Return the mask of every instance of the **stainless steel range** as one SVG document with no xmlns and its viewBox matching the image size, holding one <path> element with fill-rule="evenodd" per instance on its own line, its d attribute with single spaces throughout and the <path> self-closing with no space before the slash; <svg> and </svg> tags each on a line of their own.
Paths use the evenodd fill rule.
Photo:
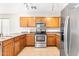
<svg viewBox="0 0 79 59">
<path fill-rule="evenodd" d="M 42 48 L 46 47 L 47 38 L 45 37 L 47 37 L 46 34 L 45 23 L 41 22 L 37 22 L 39 23 L 36 23 L 36 27 L 35 40 L 35 47 Z"/>
<path fill-rule="evenodd" d="M 36 35 L 35 36 L 35 47 L 46 47 L 46 35 L 40 34 Z"/>
</svg>

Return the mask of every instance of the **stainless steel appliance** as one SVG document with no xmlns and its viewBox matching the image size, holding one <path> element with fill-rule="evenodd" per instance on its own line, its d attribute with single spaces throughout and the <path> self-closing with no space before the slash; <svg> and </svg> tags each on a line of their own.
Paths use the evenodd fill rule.
<svg viewBox="0 0 79 59">
<path fill-rule="evenodd" d="M 36 28 L 35 39 L 35 47 L 40 47 L 38 48 L 42 47 L 46 47 L 46 32 L 45 23 L 41 22 L 37 22 L 36 24 Z"/>
<path fill-rule="evenodd" d="M 35 37 L 35 47 L 42 47 L 40 48 L 46 47 L 46 35 L 42 34 L 36 34 Z"/>
<path fill-rule="evenodd" d="M 67 6 L 68 7 L 64 9 L 62 15 L 63 19 L 65 19 L 64 30 L 64 51 L 66 56 L 79 56 L 79 8 L 74 9 L 76 8 L 70 9 L 75 5 L 77 4 L 71 4 Z"/>
</svg>

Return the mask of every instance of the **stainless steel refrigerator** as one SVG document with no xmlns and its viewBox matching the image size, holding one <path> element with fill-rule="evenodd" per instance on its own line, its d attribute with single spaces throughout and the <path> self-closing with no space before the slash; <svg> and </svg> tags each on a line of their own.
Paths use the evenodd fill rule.
<svg viewBox="0 0 79 59">
<path fill-rule="evenodd" d="M 73 7 L 77 5 L 78 4 L 71 4 L 69 5 L 63 10 L 62 15 L 63 15 L 62 18 L 63 16 L 65 21 L 64 24 L 64 51 L 66 56 L 79 56 L 79 7 L 75 8 Z"/>
</svg>

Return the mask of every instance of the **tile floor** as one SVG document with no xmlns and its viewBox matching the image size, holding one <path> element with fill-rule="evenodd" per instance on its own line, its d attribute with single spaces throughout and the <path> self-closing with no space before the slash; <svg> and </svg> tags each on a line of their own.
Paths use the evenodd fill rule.
<svg viewBox="0 0 79 59">
<path fill-rule="evenodd" d="M 56 47 L 52 47 L 40 48 L 31 47 L 27 47 L 25 48 L 20 52 L 18 56 L 60 56 L 60 50 Z"/>
</svg>

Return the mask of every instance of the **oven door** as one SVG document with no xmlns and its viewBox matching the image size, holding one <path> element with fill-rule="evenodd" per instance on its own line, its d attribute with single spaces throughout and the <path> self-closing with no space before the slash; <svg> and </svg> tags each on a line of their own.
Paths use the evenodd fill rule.
<svg viewBox="0 0 79 59">
<path fill-rule="evenodd" d="M 46 35 L 35 35 L 35 40 L 36 44 L 38 42 L 42 43 L 43 42 L 47 43 L 46 42 Z"/>
</svg>

